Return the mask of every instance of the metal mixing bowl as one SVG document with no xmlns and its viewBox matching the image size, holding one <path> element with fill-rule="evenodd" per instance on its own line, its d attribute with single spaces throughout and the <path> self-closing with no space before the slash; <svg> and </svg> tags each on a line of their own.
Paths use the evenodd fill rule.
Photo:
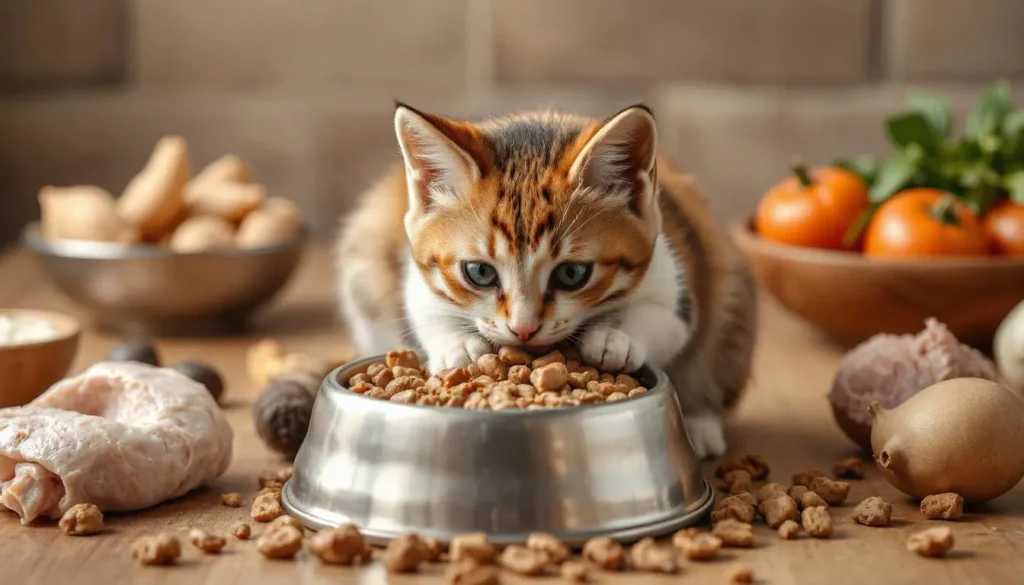
<svg viewBox="0 0 1024 585">
<path fill-rule="evenodd" d="M 591 537 L 604 536 L 625 542 L 668 533 L 703 520 L 713 503 L 713 488 L 702 478 L 700 464 L 684 431 L 678 400 L 665 374 L 644 369 L 639 376 L 652 391 L 620 402 L 546 410 L 485 411 L 400 404 L 368 398 L 345 389 L 341 383 L 383 357 L 374 357 L 343 366 L 328 375 L 319 392 L 307 436 L 295 460 L 295 473 L 281 491 L 285 510 L 312 528 L 333 527 L 346 522 L 356 523 L 372 543 L 380 544 L 410 530 L 445 543 L 461 533 L 484 532 L 497 544 L 521 543 L 533 531 L 549 532 L 576 548 Z"/>
<path fill-rule="evenodd" d="M 40 236 L 37 224 L 32 224 L 23 233 L 23 242 L 41 259 L 44 269 L 60 291 L 89 310 L 102 327 L 126 334 L 161 335 L 205 335 L 234 331 L 243 326 L 251 315 L 282 289 L 299 264 L 306 239 L 305 233 L 291 242 L 258 248 L 220 250 L 198 253 L 177 253 L 160 246 L 129 246 L 115 243 L 67 240 L 49 240 Z"/>
</svg>

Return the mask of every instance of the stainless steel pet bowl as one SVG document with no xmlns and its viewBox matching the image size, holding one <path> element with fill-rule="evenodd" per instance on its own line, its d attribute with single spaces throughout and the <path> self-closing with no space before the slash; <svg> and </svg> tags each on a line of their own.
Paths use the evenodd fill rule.
<svg viewBox="0 0 1024 585">
<path fill-rule="evenodd" d="M 484 532 L 497 544 L 521 543 L 533 531 L 549 532 L 576 548 L 591 537 L 605 536 L 624 542 L 666 534 L 702 520 L 713 503 L 713 488 L 702 478 L 700 464 L 684 431 L 679 403 L 665 374 L 644 369 L 639 376 L 652 390 L 638 397 L 613 403 L 546 410 L 485 411 L 400 404 L 368 398 L 347 390 L 341 383 L 384 357 L 376 357 L 348 364 L 332 372 L 321 385 L 306 439 L 296 457 L 294 474 L 281 491 L 286 511 L 316 530 L 349 522 L 356 524 L 373 544 L 380 544 L 410 530 L 446 543 L 461 533 Z"/>
<path fill-rule="evenodd" d="M 129 246 L 115 243 L 68 240 L 48 240 L 41 237 L 37 223 L 24 230 L 23 241 L 41 260 L 45 270 L 59 290 L 91 312 L 102 327 L 122 333 L 152 335 L 200 335 L 226 333 L 243 327 L 250 316 L 282 289 L 299 264 L 306 239 L 305 234 L 287 243 L 257 248 L 220 250 L 197 253 L 177 253 L 160 246 Z"/>
</svg>

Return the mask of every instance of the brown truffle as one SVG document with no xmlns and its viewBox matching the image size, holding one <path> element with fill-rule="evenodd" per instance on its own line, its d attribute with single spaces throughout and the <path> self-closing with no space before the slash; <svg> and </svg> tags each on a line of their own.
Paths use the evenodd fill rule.
<svg viewBox="0 0 1024 585">
<path fill-rule="evenodd" d="M 253 415 L 257 433 L 267 446 L 291 459 L 296 455 L 307 433 L 315 398 L 300 384 L 292 380 L 273 380 L 264 389 L 253 408 Z"/>
</svg>

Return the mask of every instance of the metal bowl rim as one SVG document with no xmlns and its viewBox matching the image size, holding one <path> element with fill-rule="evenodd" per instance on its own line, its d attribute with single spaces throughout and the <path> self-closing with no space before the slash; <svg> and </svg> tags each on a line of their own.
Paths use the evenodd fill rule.
<svg viewBox="0 0 1024 585">
<path fill-rule="evenodd" d="M 405 412 L 436 413 L 447 416 L 484 419 L 498 416 L 513 417 L 547 417 L 570 416 L 582 409 L 619 409 L 630 408 L 630 404 L 634 405 L 643 400 L 651 400 L 669 391 L 669 377 L 661 370 L 646 365 L 642 368 L 654 376 L 656 382 L 642 395 L 610 403 L 589 404 L 530 410 L 517 408 L 497 411 L 486 409 L 471 409 L 401 403 L 371 398 L 351 391 L 339 381 L 342 374 L 369 364 L 384 361 L 385 355 L 375 355 L 346 363 L 332 370 L 321 383 L 320 393 L 332 392 L 346 400 L 357 399 L 373 405 L 380 410 L 399 410 L 406 409 Z"/>
<path fill-rule="evenodd" d="M 30 249 L 37 253 L 53 257 L 86 260 L 174 259 L 179 258 L 207 258 L 226 259 L 264 256 L 301 249 L 307 242 L 310 236 L 310 228 L 304 222 L 300 234 L 288 241 L 264 246 L 243 248 L 231 247 L 199 252 L 175 252 L 166 247 L 149 244 L 128 244 L 71 239 L 59 240 L 48 240 L 39 233 L 39 222 L 33 222 L 24 228 L 21 241 Z"/>
</svg>

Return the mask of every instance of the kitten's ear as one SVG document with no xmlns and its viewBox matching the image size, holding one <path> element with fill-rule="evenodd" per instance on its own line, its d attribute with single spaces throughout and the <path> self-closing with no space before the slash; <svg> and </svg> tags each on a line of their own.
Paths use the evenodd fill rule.
<svg viewBox="0 0 1024 585">
<path fill-rule="evenodd" d="M 395 129 L 405 162 L 411 209 L 419 214 L 434 205 L 444 205 L 456 202 L 482 174 L 481 159 L 478 155 L 482 143 L 478 132 L 468 124 L 423 113 L 403 104 L 398 103 L 395 114 Z"/>
<path fill-rule="evenodd" d="M 624 110 L 603 123 L 581 149 L 569 170 L 569 179 L 572 184 L 601 190 L 626 188 L 630 190 L 629 207 L 637 212 L 646 207 L 655 192 L 654 181 L 657 145 L 657 135 L 655 121 L 651 112 L 646 106 L 638 105 Z"/>
</svg>

